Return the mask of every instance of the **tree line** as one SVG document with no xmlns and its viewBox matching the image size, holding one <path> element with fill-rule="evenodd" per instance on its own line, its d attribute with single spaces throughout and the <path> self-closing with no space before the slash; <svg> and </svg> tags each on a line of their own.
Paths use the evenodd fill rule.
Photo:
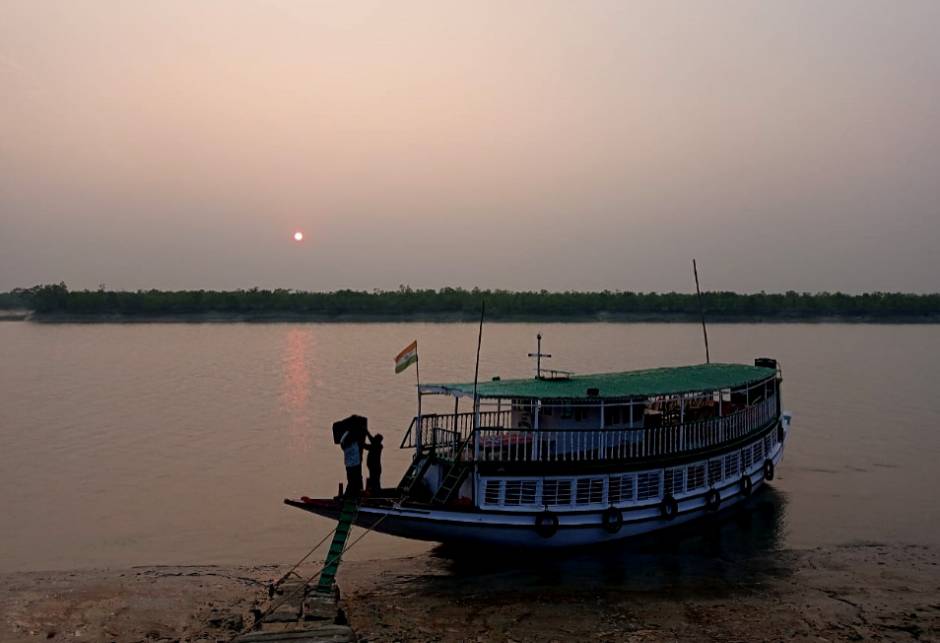
<svg viewBox="0 0 940 643">
<path fill-rule="evenodd" d="M 282 289 L 252 289 L 228 291 L 197 290 L 175 291 L 147 290 L 130 291 L 96 290 L 70 290 L 64 283 L 16 289 L 0 295 L 0 308 L 26 308 L 41 316 L 98 316 L 147 317 L 225 314 L 248 316 L 294 315 L 316 317 L 409 317 L 432 316 L 471 318 L 479 315 L 481 300 L 485 300 L 488 319 L 534 318 L 573 319 L 590 317 L 623 316 L 682 319 L 697 318 L 700 306 L 695 294 L 617 291 L 571 292 L 487 290 L 455 288 L 419 289 L 403 286 L 396 290 L 311 292 Z M 780 319 L 843 318 L 898 319 L 932 318 L 940 315 L 940 294 L 870 293 L 852 295 L 841 293 L 764 293 L 704 292 L 701 297 L 709 319 L 759 318 Z"/>
</svg>

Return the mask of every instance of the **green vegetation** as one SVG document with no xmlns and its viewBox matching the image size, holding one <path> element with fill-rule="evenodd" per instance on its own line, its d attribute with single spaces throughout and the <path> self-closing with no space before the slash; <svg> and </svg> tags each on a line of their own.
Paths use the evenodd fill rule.
<svg viewBox="0 0 940 643">
<path fill-rule="evenodd" d="M 393 291 L 364 291 L 306 292 L 286 290 L 188 291 L 70 291 L 64 283 L 0 293 L 0 308 L 28 308 L 39 318 L 90 318 L 111 317 L 134 318 L 228 316 L 247 318 L 413 318 L 417 317 L 472 318 L 478 314 L 481 298 L 485 298 L 488 319 L 536 318 L 561 320 L 612 317 L 676 320 L 698 318 L 698 303 L 694 294 L 677 293 L 591 292 L 521 292 L 450 288 L 420 290 L 403 286 Z M 808 319 L 831 318 L 887 320 L 934 320 L 940 316 L 940 294 L 871 293 L 858 295 L 827 293 L 739 294 L 731 292 L 709 292 L 703 294 L 705 309 L 710 320 L 759 319 Z"/>
</svg>

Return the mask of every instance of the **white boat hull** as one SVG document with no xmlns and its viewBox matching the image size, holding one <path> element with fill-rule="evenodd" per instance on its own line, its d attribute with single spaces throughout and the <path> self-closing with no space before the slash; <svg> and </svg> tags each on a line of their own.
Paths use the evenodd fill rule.
<svg viewBox="0 0 940 643">
<path fill-rule="evenodd" d="M 644 506 L 622 508 L 623 523 L 614 534 L 604 528 L 601 511 L 556 512 L 559 527 L 550 537 L 542 536 L 535 527 L 536 512 L 467 511 L 423 508 L 361 506 L 355 523 L 359 526 L 395 536 L 444 543 L 482 544 L 524 548 L 550 548 L 583 546 L 615 541 L 686 523 L 714 512 L 707 510 L 704 491 L 676 498 L 679 510 L 674 517 L 667 518 L 662 515 L 660 502 L 654 502 Z M 739 479 L 714 486 L 721 498 L 720 511 L 738 504 L 749 498 Z M 744 476 L 751 479 L 753 494 L 765 481 L 762 463 L 754 465 Z M 769 458 L 776 466 L 783 457 L 784 443 L 779 443 Z M 330 513 L 290 500 L 291 505 L 324 515 Z"/>
</svg>

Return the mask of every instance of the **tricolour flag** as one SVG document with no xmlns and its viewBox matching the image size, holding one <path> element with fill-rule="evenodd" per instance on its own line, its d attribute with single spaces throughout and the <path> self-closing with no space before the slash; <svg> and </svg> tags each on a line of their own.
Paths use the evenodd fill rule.
<svg viewBox="0 0 940 643">
<path fill-rule="evenodd" d="M 401 372 L 408 368 L 411 365 L 417 362 L 418 358 L 417 351 L 417 341 L 415 340 L 399 353 L 395 358 L 395 370 L 396 374 Z"/>
</svg>

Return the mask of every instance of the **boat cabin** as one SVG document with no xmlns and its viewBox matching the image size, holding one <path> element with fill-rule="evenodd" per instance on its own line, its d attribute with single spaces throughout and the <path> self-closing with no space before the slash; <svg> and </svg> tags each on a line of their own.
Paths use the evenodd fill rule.
<svg viewBox="0 0 940 643">
<path fill-rule="evenodd" d="M 779 389 L 781 378 L 775 360 L 755 359 L 755 365 L 729 364 L 707 364 L 580 376 L 556 371 L 528 379 L 492 380 L 476 383 L 420 384 L 419 397 L 444 396 L 453 400 L 453 412 L 423 413 L 415 417 L 400 446 L 415 450 L 412 475 L 423 479 L 427 494 L 441 505 L 455 500 L 479 506 L 486 505 L 487 478 L 543 479 L 539 486 L 545 494 L 544 476 L 569 476 L 617 473 L 684 458 L 701 458 L 736 441 L 754 438 L 779 418 Z"/>
</svg>

